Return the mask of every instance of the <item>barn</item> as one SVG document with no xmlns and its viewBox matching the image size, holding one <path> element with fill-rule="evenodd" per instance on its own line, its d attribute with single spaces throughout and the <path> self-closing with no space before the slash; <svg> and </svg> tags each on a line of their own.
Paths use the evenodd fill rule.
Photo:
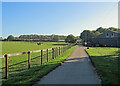
<svg viewBox="0 0 120 86">
<path fill-rule="evenodd" d="M 111 47 L 120 47 L 120 38 L 119 40 L 120 36 L 120 32 L 116 31 L 112 31 L 111 30 L 104 32 L 104 33 L 92 38 L 92 45 L 96 46 L 100 46 Z"/>
</svg>

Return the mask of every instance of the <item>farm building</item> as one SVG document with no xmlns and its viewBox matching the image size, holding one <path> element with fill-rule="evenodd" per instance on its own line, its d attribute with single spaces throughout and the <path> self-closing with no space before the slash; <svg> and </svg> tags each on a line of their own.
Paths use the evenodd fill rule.
<svg viewBox="0 0 120 86">
<path fill-rule="evenodd" d="M 116 31 L 112 31 L 111 30 L 104 32 L 104 33 L 92 38 L 92 45 L 97 46 L 101 46 L 114 47 L 120 47 L 120 41 L 118 40 L 120 36 L 120 32 Z"/>
</svg>

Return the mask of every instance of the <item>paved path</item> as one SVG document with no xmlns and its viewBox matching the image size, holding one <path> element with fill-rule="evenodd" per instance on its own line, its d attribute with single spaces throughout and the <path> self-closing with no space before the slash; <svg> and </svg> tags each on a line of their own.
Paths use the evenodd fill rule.
<svg viewBox="0 0 120 86">
<path fill-rule="evenodd" d="M 65 63 L 60 66 L 41 79 L 35 86 L 36 86 L 40 84 L 100 84 L 100 80 L 97 75 L 95 71 L 94 72 L 94 68 L 90 62 L 88 56 L 84 50 L 84 47 L 82 47 L 78 46 L 77 48 L 68 59 L 69 60 L 65 61 Z"/>
</svg>

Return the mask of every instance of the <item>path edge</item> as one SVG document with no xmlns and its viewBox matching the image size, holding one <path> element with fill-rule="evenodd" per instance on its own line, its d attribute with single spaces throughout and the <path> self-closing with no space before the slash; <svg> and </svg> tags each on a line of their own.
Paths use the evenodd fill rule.
<svg viewBox="0 0 120 86">
<path fill-rule="evenodd" d="M 96 66 L 95 65 L 95 64 L 91 58 L 86 50 L 86 49 L 83 50 L 87 53 L 89 60 L 90 58 L 90 62 L 94 68 L 97 75 L 100 80 L 100 84 L 102 80 L 102 76 L 97 72 L 98 70 Z"/>
</svg>

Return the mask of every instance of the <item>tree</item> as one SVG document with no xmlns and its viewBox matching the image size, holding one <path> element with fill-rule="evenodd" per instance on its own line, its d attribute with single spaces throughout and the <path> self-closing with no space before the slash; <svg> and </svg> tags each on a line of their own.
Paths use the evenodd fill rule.
<svg viewBox="0 0 120 86">
<path fill-rule="evenodd" d="M 54 35 L 52 39 L 52 41 L 56 41 L 55 42 L 59 41 L 59 39 L 60 39 L 58 35 Z"/>
<path fill-rule="evenodd" d="M 85 30 L 81 33 L 80 38 L 86 42 L 90 42 L 92 38 L 92 36 L 93 38 L 95 34 L 93 34 L 95 33 L 89 30 Z"/>
<path fill-rule="evenodd" d="M 8 42 L 9 41 L 13 41 L 15 39 L 14 36 L 10 35 L 7 37 Z"/>
<path fill-rule="evenodd" d="M 1 38 L 0 36 L 0 41 L 3 40 L 2 36 Z"/>
<path fill-rule="evenodd" d="M 98 32 L 103 33 L 105 30 L 106 32 L 106 29 L 101 27 L 100 27 L 95 31 L 100 31 Z"/>
<path fill-rule="evenodd" d="M 110 27 L 106 30 L 118 31 L 118 29 L 113 27 Z"/>
<path fill-rule="evenodd" d="M 94 34 L 94 36 L 97 36 L 101 34 L 99 31 L 95 31 Z M 92 32 L 93 32 L 93 31 L 92 30 Z"/>
<path fill-rule="evenodd" d="M 73 43 L 78 40 L 75 38 L 77 37 L 75 37 L 71 34 L 67 36 L 65 40 L 65 42 Z"/>
<path fill-rule="evenodd" d="M 92 38 L 101 34 L 105 32 L 106 31 L 110 30 L 115 31 L 120 31 L 120 29 L 118 28 L 111 27 L 107 28 L 98 27 L 100 28 L 97 29 L 92 31 L 88 30 L 84 30 L 80 35 L 80 37 L 82 40 L 82 42 L 87 42 L 92 43 Z"/>
</svg>

